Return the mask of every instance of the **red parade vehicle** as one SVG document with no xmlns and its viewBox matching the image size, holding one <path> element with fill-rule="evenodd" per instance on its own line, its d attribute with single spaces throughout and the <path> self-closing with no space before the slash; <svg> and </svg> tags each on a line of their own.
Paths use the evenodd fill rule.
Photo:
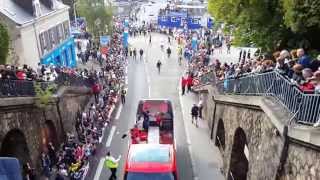
<svg viewBox="0 0 320 180">
<path fill-rule="evenodd" d="M 139 102 L 137 113 L 137 119 L 135 127 L 130 130 L 131 139 L 125 165 L 124 180 L 177 180 L 176 153 L 174 134 L 174 127 L 173 125 L 174 121 L 172 104 L 169 100 L 151 99 L 146 99 Z"/>
</svg>

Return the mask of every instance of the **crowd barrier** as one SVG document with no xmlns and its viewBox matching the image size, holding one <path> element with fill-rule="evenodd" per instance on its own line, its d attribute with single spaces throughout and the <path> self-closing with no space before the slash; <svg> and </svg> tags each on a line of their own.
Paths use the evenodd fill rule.
<svg viewBox="0 0 320 180">
<path fill-rule="evenodd" d="M 295 85 L 276 71 L 269 72 L 260 74 L 248 74 L 239 78 L 227 79 L 223 81 L 218 82 L 217 85 L 218 91 L 221 93 L 247 95 L 268 96 L 272 96 L 292 113 L 292 119 L 296 119 L 298 121 L 296 122 L 312 125 L 317 122 L 320 118 L 320 95 L 303 92 Z"/>
<path fill-rule="evenodd" d="M 46 89 L 51 84 L 57 85 L 54 87 L 58 88 L 61 86 L 82 86 L 91 87 L 93 81 L 88 78 L 80 76 L 61 73 L 58 76 L 54 81 L 47 81 L 43 82 L 39 81 L 21 80 L 0 79 L 0 98 L 9 97 L 33 96 L 37 95 L 36 94 L 35 87 L 38 83 L 42 89 Z"/>
</svg>

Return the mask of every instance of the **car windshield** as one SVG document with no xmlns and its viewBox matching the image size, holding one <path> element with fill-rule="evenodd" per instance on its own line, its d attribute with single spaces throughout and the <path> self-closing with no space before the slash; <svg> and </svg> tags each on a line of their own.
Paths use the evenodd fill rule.
<svg viewBox="0 0 320 180">
<path fill-rule="evenodd" d="M 172 173 L 145 173 L 129 172 L 126 177 L 127 177 L 126 180 L 174 180 L 174 177 Z"/>
</svg>

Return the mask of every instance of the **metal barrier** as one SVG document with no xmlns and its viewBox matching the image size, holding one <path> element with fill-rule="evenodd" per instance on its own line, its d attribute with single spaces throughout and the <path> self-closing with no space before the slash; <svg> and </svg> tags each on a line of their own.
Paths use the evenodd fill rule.
<svg viewBox="0 0 320 180">
<path fill-rule="evenodd" d="M 65 74 L 66 73 L 62 73 L 52 82 L 41 82 L 25 80 L 16 80 L 0 79 L 0 98 L 7 97 L 13 97 L 30 96 L 34 96 L 36 95 L 35 88 L 35 83 L 39 83 L 41 88 L 45 89 L 51 84 L 55 84 L 57 89 L 61 86 L 82 86 L 91 87 L 93 83 L 93 80 L 88 79 L 90 78 L 85 78 L 81 76 Z"/>
<path fill-rule="evenodd" d="M 290 111 L 293 115 L 292 119 L 295 118 L 298 122 L 306 124 L 312 125 L 317 122 L 320 118 L 320 95 L 314 94 L 307 94 L 300 91 L 297 86 L 293 84 L 287 79 L 278 73 L 276 71 L 260 74 L 249 74 L 245 76 L 237 78 L 224 80 L 217 83 L 217 88 L 220 93 L 236 94 L 247 95 L 272 96 L 280 103 Z"/>
</svg>

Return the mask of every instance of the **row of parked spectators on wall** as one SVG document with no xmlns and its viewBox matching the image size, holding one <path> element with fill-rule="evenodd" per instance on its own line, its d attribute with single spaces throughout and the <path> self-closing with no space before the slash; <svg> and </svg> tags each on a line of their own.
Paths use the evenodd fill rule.
<svg viewBox="0 0 320 180">
<path fill-rule="evenodd" d="M 297 49 L 290 52 L 286 50 L 278 51 L 274 53 L 271 57 L 263 56 L 252 58 L 246 60 L 242 60 L 238 63 L 226 63 L 222 64 L 216 59 L 215 66 L 216 73 L 218 80 L 222 80 L 230 78 L 235 78 L 243 76 L 249 73 L 261 73 L 275 71 L 281 74 L 285 78 L 292 82 L 293 84 L 298 86 L 300 90 L 306 93 L 312 93 L 320 94 L 320 54 L 316 59 L 312 59 L 310 56 L 305 53 L 304 49 Z"/>
</svg>

